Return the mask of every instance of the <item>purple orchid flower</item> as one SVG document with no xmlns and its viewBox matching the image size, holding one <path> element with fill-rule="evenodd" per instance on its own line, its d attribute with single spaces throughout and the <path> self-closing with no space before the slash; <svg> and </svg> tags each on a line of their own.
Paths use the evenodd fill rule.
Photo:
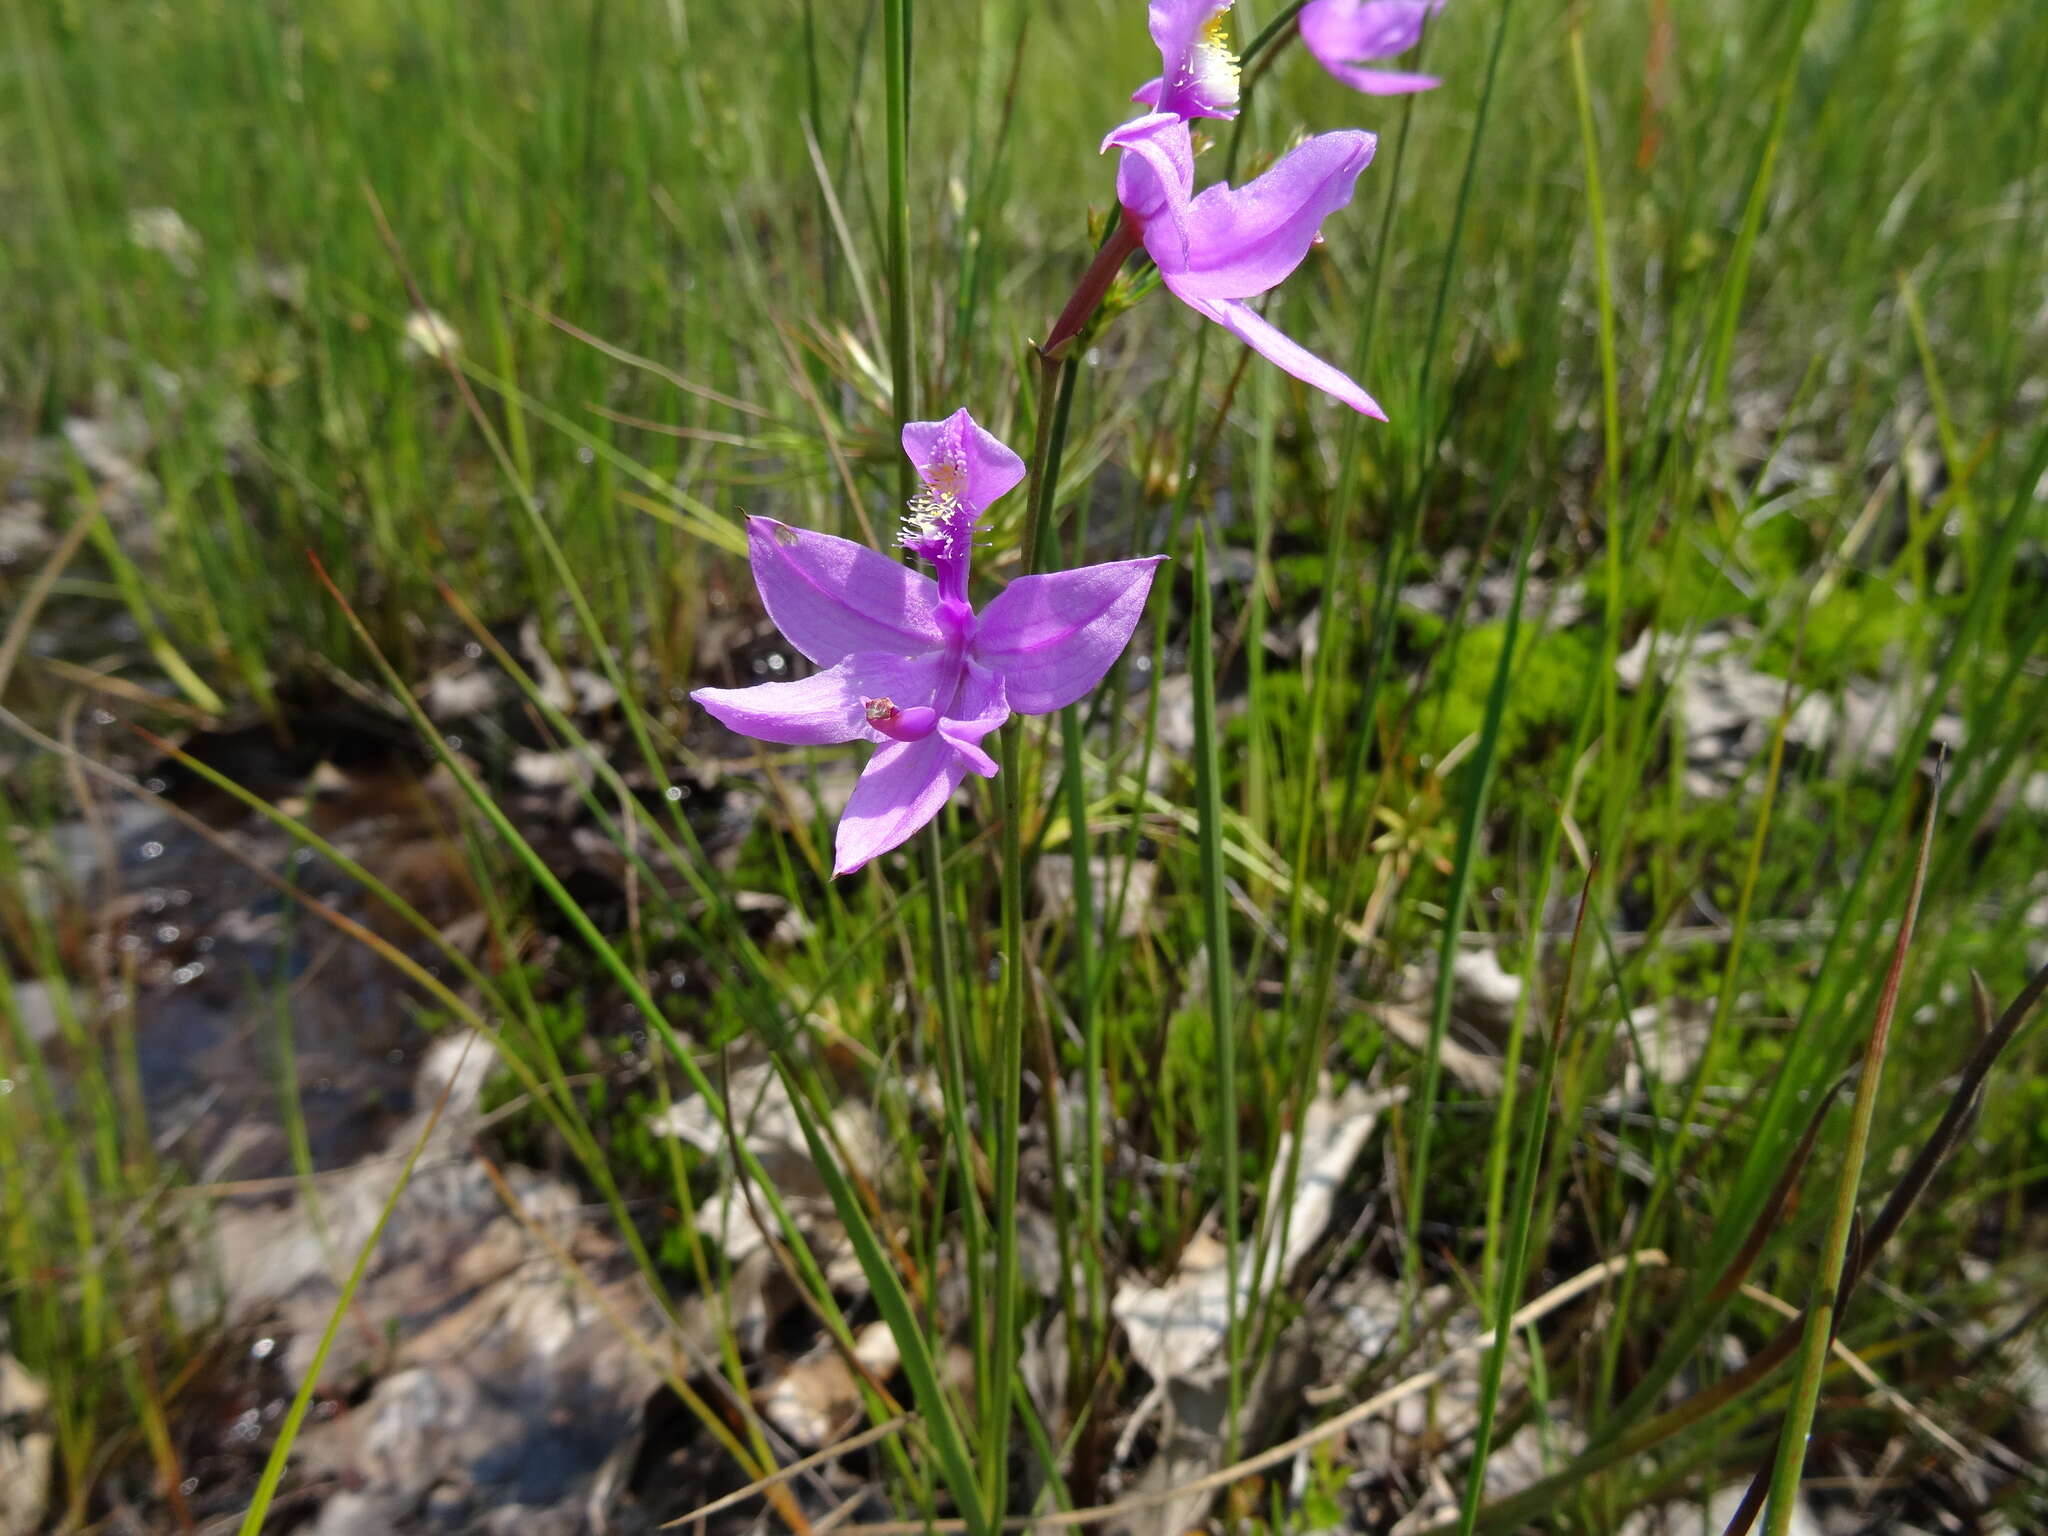
<svg viewBox="0 0 2048 1536">
<path fill-rule="evenodd" d="M 1368 69 L 1363 64 L 1400 55 L 1419 43 L 1425 24 L 1440 11 L 1445 0 L 1310 0 L 1299 15 L 1299 31 L 1305 47 L 1331 75 L 1354 89 L 1372 95 L 1397 95 L 1429 90 L 1441 83 L 1437 77 L 1409 72 Z"/>
<path fill-rule="evenodd" d="M 1289 374 L 1379 421 L 1387 418 L 1377 402 L 1353 380 L 1279 331 L 1243 301 L 1272 289 L 1297 268 L 1319 236 L 1321 221 L 1349 201 L 1356 179 L 1373 157 L 1376 136 L 1355 129 L 1318 135 L 1295 148 L 1254 181 L 1236 189 L 1220 182 L 1193 196 L 1193 151 L 1187 122 L 1163 110 L 1136 119 L 1111 132 L 1101 147 L 1121 149 L 1117 194 L 1130 232 L 1141 240 L 1171 292 L 1198 313 L 1224 327 Z"/>
<path fill-rule="evenodd" d="M 1197 117 L 1234 119 L 1239 98 L 1239 61 L 1229 45 L 1224 18 L 1234 0 L 1154 0 L 1148 7 L 1149 30 L 1162 55 L 1162 74 L 1135 91 L 1132 99 L 1184 119 Z"/>
<path fill-rule="evenodd" d="M 1026 472 L 1021 459 L 961 409 L 943 421 L 906 424 L 901 441 L 924 483 L 903 526 L 902 546 L 935 566 L 935 581 L 863 545 L 754 516 L 748 526 L 751 566 L 767 613 L 793 646 L 823 670 L 804 680 L 737 689 L 699 688 L 690 697 L 738 733 L 784 745 L 822 745 L 864 740 L 878 744 L 846 806 L 837 830 L 834 874 L 845 875 L 904 842 L 934 817 L 968 771 L 991 778 L 998 769 L 982 742 L 1013 714 L 1045 714 L 1077 701 L 1094 688 L 1124 649 L 1144 609 L 1159 556 L 1018 578 L 977 614 L 967 596 L 974 524 L 989 505 L 1016 486 Z"/>
</svg>

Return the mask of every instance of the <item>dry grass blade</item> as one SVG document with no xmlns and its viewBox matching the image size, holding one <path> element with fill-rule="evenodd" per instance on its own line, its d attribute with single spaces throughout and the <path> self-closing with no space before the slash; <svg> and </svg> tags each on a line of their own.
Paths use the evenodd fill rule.
<svg viewBox="0 0 2048 1536">
<path fill-rule="evenodd" d="M 1252 1456 L 1187 1483 L 1100 1506 L 1009 1518 L 1001 1523 L 1004 1531 L 1062 1528 L 1087 1525 L 1179 1501 L 1192 1494 L 1216 1491 L 1291 1458 L 1387 1411 L 1441 1383 L 1453 1371 L 1492 1346 L 1495 1337 L 1490 1330 L 1441 1358 L 1436 1364 L 1339 1413 L 1311 1429 Z M 1639 1268 L 1661 1268 L 1670 1262 L 1661 1250 L 1646 1250 L 1597 1263 L 1528 1303 L 1513 1315 L 1510 1333 L 1518 1332 L 1613 1278 L 1632 1262 Z M 875 1522 L 849 1527 L 850 1536 L 920 1536 L 927 1532 L 964 1532 L 965 1521 L 951 1520 Z"/>
<path fill-rule="evenodd" d="M 218 717 L 182 700 L 147 689 L 110 673 L 100 672 L 57 657 L 38 657 L 37 664 L 40 668 L 83 689 L 117 698 L 134 705 L 171 716 L 201 729 L 210 729 L 218 723 Z M 4 676 L 0 676 L 0 684 L 4 684 Z"/>
<path fill-rule="evenodd" d="M 658 378 L 680 390 L 712 403 L 758 419 L 773 421 L 780 419 L 776 413 L 766 408 L 693 381 L 661 363 L 604 340 L 537 304 L 515 295 L 512 301 L 552 327 L 608 357 Z"/>
<path fill-rule="evenodd" d="M 2048 990 L 2048 965 L 2043 965 L 1983 1037 L 1964 1070 L 1938 1124 L 1868 1228 L 1858 1263 L 1845 1279 L 1845 1288 L 1853 1286 L 1874 1258 L 1895 1234 L 1949 1153 L 1960 1142 L 1977 1107 L 1990 1072 Z"/>
<path fill-rule="evenodd" d="M 816 1468 L 844 1457 L 915 1423 L 915 1415 L 905 1414 L 877 1425 L 789 1464 L 762 1478 L 664 1524 L 662 1528 L 667 1529 L 690 1524 L 759 1495 L 769 1494 L 780 1485 Z M 814 1532 L 825 1528 L 822 1523 L 813 1527 Z"/>
<path fill-rule="evenodd" d="M 1832 1354 L 1888 1405 L 1965 1466 L 1979 1459 L 1953 1434 L 1885 1382 L 1865 1360 L 1837 1339 L 1832 1346 Z M 1744 1284 L 1739 1288 L 1742 1296 L 1775 1312 L 1783 1318 L 1796 1322 L 1800 1315 L 1797 1308 L 1782 1298 L 1751 1284 Z"/>
<path fill-rule="evenodd" d="M 1709 1294 L 1710 1304 L 1717 1304 L 1731 1297 L 1741 1288 L 1767 1244 L 1769 1238 L 1798 1185 L 1798 1181 L 1812 1155 L 1828 1113 L 1846 1080 L 1838 1078 L 1828 1089 L 1817 1106 L 1799 1143 L 1743 1245 Z"/>
<path fill-rule="evenodd" d="M 1898 1230 L 1968 1126 L 1991 1069 L 2010 1046 L 2048 990 L 2048 966 L 2041 967 L 1999 1017 L 1966 1066 L 1937 1127 L 1923 1143 L 1877 1217 L 1865 1226 L 1843 1271 L 1840 1300 L 1844 1303 Z M 1803 1336 L 1805 1313 L 1798 1315 L 1736 1371 L 1555 1474 L 1483 1509 L 1478 1526 L 1491 1531 L 1539 1512 L 1595 1472 L 1671 1439 L 1759 1386 L 1791 1357 Z"/>
<path fill-rule="evenodd" d="M 29 636 L 37 616 L 61 575 L 75 555 L 100 515 L 98 502 L 92 501 L 76 518 L 30 582 L 0 642 L 0 695 L 4 695 L 7 682 Z"/>
<path fill-rule="evenodd" d="M 1910 885 L 1859 1074 L 1844 1165 L 1807 1312 L 1802 1325 L 1802 1357 L 1791 1404 L 1783 1420 L 1774 1462 L 1758 1471 L 1728 1528 L 1728 1536 L 1746 1536 L 1768 1489 L 1766 1529 L 1770 1536 L 1786 1536 L 1793 1520 L 1827 1359 L 1835 1342 L 1850 1287 L 1866 1250 L 1856 1204 L 1905 965 L 1921 906 L 1940 801 L 1941 780 L 1938 768 L 1929 800 Z"/>
</svg>

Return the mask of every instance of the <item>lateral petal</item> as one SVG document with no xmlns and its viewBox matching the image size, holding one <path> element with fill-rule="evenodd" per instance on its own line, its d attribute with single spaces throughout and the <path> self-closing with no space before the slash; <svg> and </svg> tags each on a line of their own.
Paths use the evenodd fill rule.
<svg viewBox="0 0 2048 1536">
<path fill-rule="evenodd" d="M 835 876 L 854 872 L 874 858 L 901 845 L 936 815 L 965 774 L 965 765 L 950 743 L 936 733 L 913 742 L 893 743 L 878 750 L 869 761 L 842 814 L 835 838 Z"/>
<path fill-rule="evenodd" d="M 832 667 L 855 651 L 913 655 L 941 647 L 945 640 L 936 623 L 937 587 L 931 579 L 863 545 L 829 535 L 794 528 L 766 517 L 749 518 L 748 531 L 751 567 L 768 615 L 796 649 L 821 667 Z"/>
<path fill-rule="evenodd" d="M 886 699 L 902 707 L 931 704 L 942 677 L 942 655 L 935 652 L 913 658 L 863 651 L 811 677 L 790 682 L 767 683 L 739 689 L 700 688 L 689 696 L 730 729 L 757 739 L 785 745 L 825 745 L 857 740 L 882 741 L 888 739 L 868 723 L 864 706 L 869 699 Z"/>
<path fill-rule="evenodd" d="M 1385 413 L 1373 398 L 1343 372 L 1292 340 L 1241 301 L 1225 299 L 1202 299 L 1179 294 L 1195 310 L 1229 330 L 1257 352 L 1293 376 L 1374 419 L 1385 422 Z M 1168 286 L 1179 292 L 1174 279 L 1168 279 Z"/>
<path fill-rule="evenodd" d="M 869 734 L 859 698 L 850 681 L 850 663 L 844 662 L 809 678 L 791 682 L 777 682 L 736 689 L 702 688 L 691 691 L 690 697 L 716 719 L 738 734 L 769 742 L 788 745 L 825 745 L 866 738 Z"/>
<path fill-rule="evenodd" d="M 1299 31 L 1304 46 L 1324 67 L 1336 73 L 1341 66 L 1389 58 L 1409 50 L 1419 42 L 1426 24 L 1442 7 L 1444 0 L 1311 0 L 1299 16 Z"/>
<path fill-rule="evenodd" d="M 1439 77 L 1418 73 L 1380 70 L 1339 63 L 1326 63 L 1324 67 L 1336 79 L 1362 93 L 1375 96 L 1391 96 L 1418 93 L 1434 89 L 1442 83 Z"/>
<path fill-rule="evenodd" d="M 1349 202 L 1358 176 L 1370 161 L 1377 143 L 1374 134 L 1348 130 L 1318 135 L 1289 152 L 1262 175 L 1242 187 L 1214 184 L 1194 198 L 1188 209 L 1188 256 L 1185 271 L 1175 273 L 1161 267 L 1184 297 L 1241 299 L 1267 291 L 1293 272 L 1306 255 L 1326 217 Z"/>
<path fill-rule="evenodd" d="M 1193 185 L 1193 148 L 1187 123 L 1172 114 L 1155 112 L 1132 120 L 1111 131 L 1101 143 L 1102 153 L 1114 147 L 1122 151 L 1117 174 L 1118 204 L 1144 237 L 1148 252 L 1163 271 L 1184 269 L 1189 257 L 1188 215 Z"/>
<path fill-rule="evenodd" d="M 1021 714 L 1044 714 L 1078 700 L 1095 687 L 1123 651 L 1145 607 L 1156 569 L 1164 557 L 1157 556 L 1018 578 L 983 611 L 972 655 L 1002 677 L 1008 708 Z"/>
</svg>

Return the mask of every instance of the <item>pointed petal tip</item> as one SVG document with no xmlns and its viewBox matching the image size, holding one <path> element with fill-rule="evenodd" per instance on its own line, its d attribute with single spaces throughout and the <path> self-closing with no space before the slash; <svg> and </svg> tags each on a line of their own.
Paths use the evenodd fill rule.
<svg viewBox="0 0 2048 1536">
<path fill-rule="evenodd" d="M 950 744 L 938 732 L 914 742 L 886 744 L 868 760 L 842 813 L 834 839 L 835 874 L 850 873 L 876 857 L 900 847 L 934 818 L 960 782 L 963 768 Z"/>
</svg>

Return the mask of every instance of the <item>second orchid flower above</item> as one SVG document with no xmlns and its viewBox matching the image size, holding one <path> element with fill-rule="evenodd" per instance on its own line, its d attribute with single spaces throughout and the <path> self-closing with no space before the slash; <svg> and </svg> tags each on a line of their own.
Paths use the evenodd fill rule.
<svg viewBox="0 0 2048 1536">
<path fill-rule="evenodd" d="M 1329 216 L 1346 205 L 1376 146 L 1375 135 L 1355 130 L 1318 134 L 1296 147 L 1258 177 L 1239 188 L 1220 182 L 1196 193 L 1191 120 L 1235 118 L 1240 94 L 1238 64 L 1224 29 L 1230 0 L 1157 0 L 1148 8 L 1151 34 L 1161 53 L 1161 74 L 1135 92 L 1135 99 L 1155 109 L 1110 132 L 1101 148 L 1121 151 L 1117 182 L 1120 225 L 1045 343 L 1049 354 L 1068 344 L 1083 327 L 1099 292 L 1125 257 L 1142 246 L 1169 292 L 1201 316 L 1223 327 L 1286 372 L 1371 418 L 1386 420 L 1381 407 L 1356 381 L 1279 330 L 1246 302 L 1271 290 L 1300 266 Z M 1343 47 L 1372 44 L 1347 17 L 1328 17 L 1319 30 Z"/>
</svg>

